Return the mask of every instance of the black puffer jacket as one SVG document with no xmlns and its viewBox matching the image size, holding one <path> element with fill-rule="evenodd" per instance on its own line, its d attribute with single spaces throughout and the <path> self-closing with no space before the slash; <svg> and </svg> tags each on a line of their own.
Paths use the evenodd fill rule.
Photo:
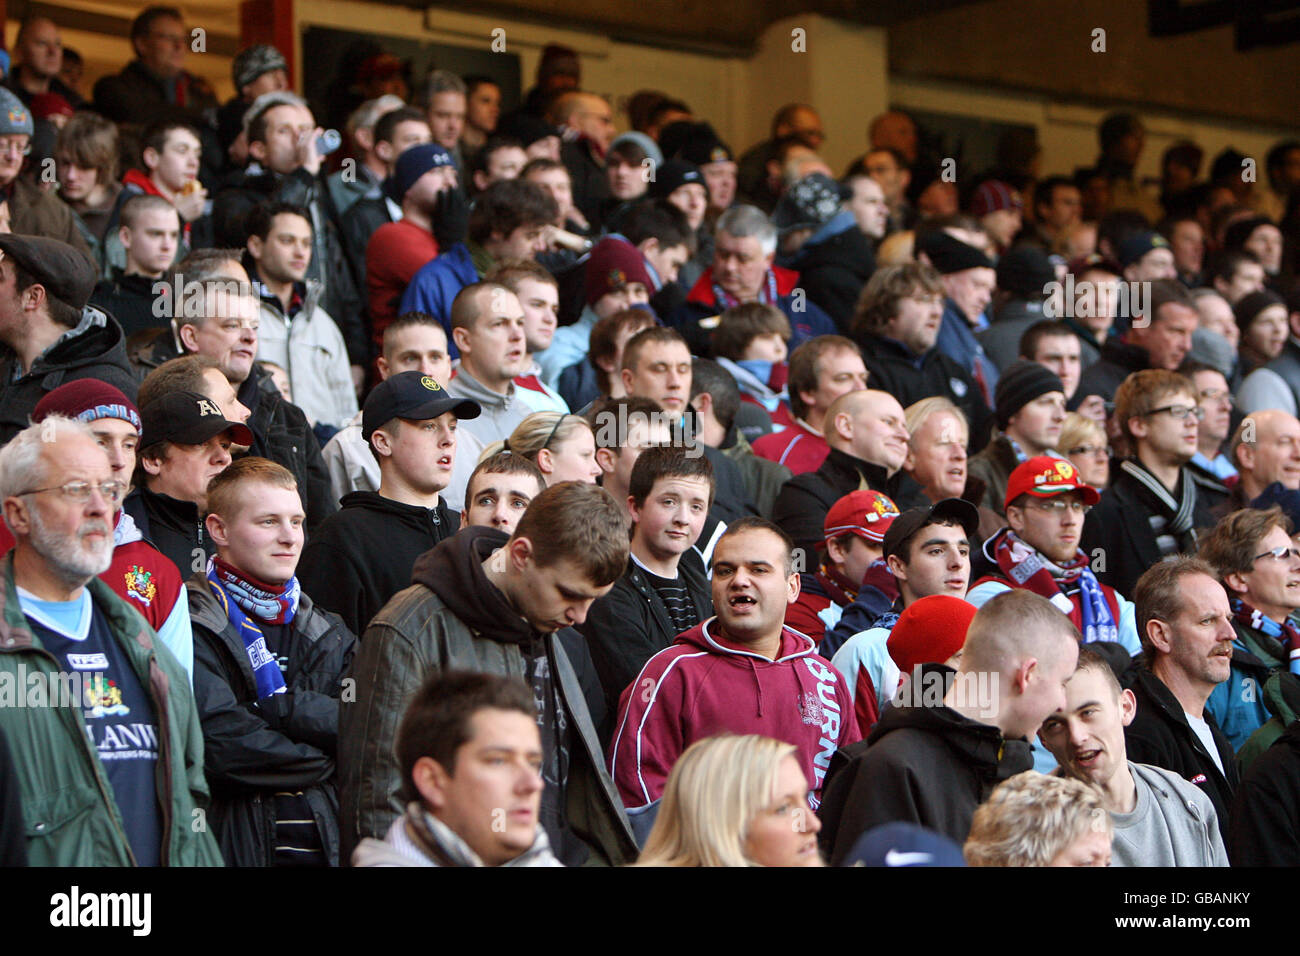
<svg viewBox="0 0 1300 956">
<path fill-rule="evenodd" d="M 606 767 L 596 727 L 573 655 L 585 644 L 572 628 L 545 635 L 532 630 L 487 577 L 482 563 L 509 539 L 504 532 L 473 526 L 440 543 L 416 563 L 412 586 L 398 593 L 369 624 L 354 665 L 356 702 L 340 708 L 340 803 L 343 852 L 348 855 L 361 837 L 382 838 L 393 821 L 404 812 L 403 785 L 393 750 L 398 725 L 410 697 L 430 671 L 458 669 L 530 680 L 538 671 L 547 674 L 543 705 L 549 712 L 553 701 L 561 717 L 540 727 L 543 735 L 568 735 L 568 773 L 555 794 L 567 829 L 587 846 L 593 862 L 624 866 L 638 855 L 631 828 Z"/>
<path fill-rule="evenodd" d="M 789 265 L 800 274 L 799 287 L 803 288 L 812 302 L 820 307 L 832 318 L 842 334 L 848 334 L 860 292 L 877 267 L 871 241 L 854 225 L 814 245 L 805 246 Z"/>
<path fill-rule="evenodd" d="M 861 835 L 877 825 L 898 821 L 912 823 L 940 832 L 961 844 L 967 839 L 974 812 L 999 782 L 1034 766 L 1030 744 L 1023 739 L 1006 739 L 996 726 L 977 722 L 933 701 L 942 699 L 956 672 L 942 664 L 922 665 L 922 688 L 885 710 L 868 739 L 841 749 L 831 760 L 819 813 L 823 826 L 819 839 L 830 866 L 841 865 Z"/>
<path fill-rule="evenodd" d="M 267 372 L 254 364 L 249 376 L 237 390 L 238 400 L 252 411 L 246 424 L 253 430 L 255 441 L 249 454 L 270 459 L 287 468 L 295 476 L 306 513 L 306 530 L 310 537 L 323 521 L 338 510 L 337 500 L 333 493 L 319 443 L 304 413 L 297 406 L 285 401 Z"/>
<path fill-rule="evenodd" d="M 459 529 L 460 516 L 441 501 L 434 510 L 394 501 L 375 492 L 361 491 L 348 494 L 341 501 L 341 510 L 322 523 L 303 552 L 299 567 L 299 579 L 304 591 L 312 596 L 318 606 L 339 614 L 353 634 L 364 634 L 365 627 L 394 594 L 409 586 L 416 559 Z"/>
<path fill-rule="evenodd" d="M 639 565 L 629 557 L 627 569 L 608 594 L 593 603 L 584 623 L 577 628 L 586 639 L 604 693 L 607 713 L 611 718 L 617 713 L 621 692 L 634 680 L 650 657 L 671 645 L 679 632 L 672 625 L 667 608 Z M 696 611 L 696 625 L 714 614 L 709 582 L 695 562 L 683 560 L 679 564 L 679 571 Z"/>
<path fill-rule="evenodd" d="M 122 329 L 116 321 L 94 306 L 87 306 L 83 311 L 82 320 L 75 333 L 55 344 L 35 360 L 31 368 L 15 381 L 16 355 L 1 346 L 0 369 L 0 444 L 6 443 L 29 424 L 29 418 L 41 398 L 64 383 L 80 379 L 94 378 L 115 386 L 134 401 L 139 385 L 127 357 Z"/>
<path fill-rule="evenodd" d="M 316 608 L 308 596 L 302 595 L 292 626 L 284 675 L 287 692 L 259 700 L 247 649 L 204 575 L 198 574 L 186 582 L 195 640 L 194 693 L 204 735 L 205 772 L 214 796 L 209 816 L 226 864 L 232 866 L 271 866 L 275 858 L 275 794 L 279 791 L 301 791 L 311 808 L 329 865 L 339 864 L 338 802 L 335 778 L 340 693 L 343 678 L 351 663 L 356 641 L 337 616 Z"/>
</svg>

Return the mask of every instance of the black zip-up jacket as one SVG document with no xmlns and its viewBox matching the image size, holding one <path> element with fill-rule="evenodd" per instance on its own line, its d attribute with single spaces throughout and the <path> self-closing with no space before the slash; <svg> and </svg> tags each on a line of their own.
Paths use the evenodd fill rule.
<svg viewBox="0 0 1300 956">
<path fill-rule="evenodd" d="M 934 347 L 919 357 L 899 341 L 860 330 L 853 336 L 861 349 L 864 363 L 870 374 L 870 387 L 886 391 L 893 395 L 904 408 L 924 398 L 938 396 L 948 397 L 961 409 L 969 424 L 968 450 L 978 450 L 986 445 L 993 422 L 993 416 L 970 372 L 957 361 Z"/>
<path fill-rule="evenodd" d="M 83 309 L 82 322 L 86 324 L 82 331 L 55 344 L 33 362 L 32 367 L 15 381 L 14 375 L 17 358 L 8 348 L 0 346 L 0 444 L 4 444 L 30 424 L 29 419 L 36 406 L 45 395 L 66 382 L 91 378 L 113 385 L 134 401 L 139 386 L 127 357 L 122 329 L 115 320 L 93 305 Z"/>
<path fill-rule="evenodd" d="M 160 316 L 154 313 L 155 302 L 154 287 L 160 280 L 137 274 L 128 275 L 115 267 L 112 279 L 100 279 L 91 297 L 91 304 L 103 310 L 116 319 L 126 337 L 146 329 L 168 327 L 168 315 Z"/>
<path fill-rule="evenodd" d="M 1233 802 L 1226 843 L 1230 860 L 1233 866 L 1300 866 L 1300 720 L 1290 724 L 1281 737 L 1255 760 L 1241 782 Z"/>
<path fill-rule="evenodd" d="M 607 769 L 589 703 L 591 692 L 582 685 L 582 669 L 591 670 L 590 658 L 574 660 L 586 643 L 571 627 L 549 634 L 536 633 L 488 579 L 482 563 L 509 539 L 503 531 L 473 526 L 440 543 L 415 563 L 412 586 L 398 593 L 371 621 L 354 663 L 355 702 L 340 707 L 340 794 L 343 853 L 348 855 L 362 836 L 382 838 L 393 821 L 404 812 L 403 785 L 393 749 L 397 728 L 410 697 L 431 670 L 460 669 L 528 680 L 540 660 L 546 660 L 550 691 L 556 696 L 570 744 L 568 773 L 557 795 L 569 830 L 588 845 L 594 861 L 616 866 L 632 862 L 637 853 L 632 831 Z M 560 726 L 541 726 L 543 735 L 561 733 Z M 593 690 L 596 704 L 604 703 L 597 685 Z"/>
<path fill-rule="evenodd" d="M 460 515 L 441 502 L 433 509 L 396 502 L 375 492 L 358 491 L 344 496 L 340 511 L 325 520 L 304 549 L 297 574 L 302 587 L 320 607 L 338 614 L 353 634 L 363 634 L 367 625 L 392 596 L 410 585 L 416 559 L 459 529 Z"/>
<path fill-rule="evenodd" d="M 267 458 L 280 464 L 294 474 L 306 512 L 306 531 L 310 538 L 324 520 L 339 509 L 323 459 L 319 442 L 301 409 L 285 400 L 268 374 L 255 364 L 248 377 L 236 391 L 240 402 L 252 411 L 246 425 L 254 432 L 255 442 L 249 454 Z"/>
<path fill-rule="evenodd" d="M 144 538 L 175 564 L 183 578 L 189 574 L 204 571 L 208 559 L 215 554 L 215 547 L 204 526 L 204 516 L 192 502 L 178 500 L 142 486 L 133 490 L 123 502 L 123 508 L 133 519 Z"/>
<path fill-rule="evenodd" d="M 806 567 L 814 567 L 817 563 L 813 558 L 817 544 L 823 540 L 825 515 L 839 498 L 862 487 L 892 495 L 893 486 L 885 469 L 833 447 L 818 471 L 796 475 L 784 484 L 773 505 L 771 519 L 791 537 L 796 547 L 802 549 L 807 560 Z"/>
<path fill-rule="evenodd" d="M 607 595 L 594 601 L 585 620 L 577 629 L 586 639 L 604 694 L 607 714 L 611 717 L 617 714 L 620 694 L 634 680 L 650 657 L 671 645 L 679 632 L 673 627 L 666 606 L 640 566 L 629 557 L 627 569 Z M 709 581 L 694 561 L 680 561 L 679 571 L 695 609 L 697 624 L 714 614 Z"/>
<path fill-rule="evenodd" d="M 337 616 L 314 606 L 309 596 L 301 595 L 281 664 L 287 692 L 259 700 L 248 651 L 204 574 L 196 574 L 186 582 L 195 646 L 194 693 L 203 731 L 205 772 L 214 796 L 209 817 L 224 858 L 228 866 L 272 866 L 275 858 L 275 793 L 301 791 L 311 809 L 329 865 L 338 865 L 339 836 L 335 765 L 342 680 L 350 666 L 356 641 Z"/>
<path fill-rule="evenodd" d="M 830 866 L 841 865 L 863 833 L 880 824 L 899 821 L 916 824 L 942 833 L 961 844 L 966 840 L 975 810 L 1001 781 L 1033 767 L 1032 750 L 1026 739 L 1006 739 L 998 727 L 972 720 L 945 706 L 924 706 L 942 698 L 957 672 L 941 664 L 921 665 L 922 686 L 887 708 L 867 739 L 840 749 L 830 761 L 819 812 L 823 827 L 819 839 Z"/>
<path fill-rule="evenodd" d="M 1214 804 L 1225 844 L 1229 837 L 1229 810 L 1238 781 L 1234 750 L 1207 709 L 1203 715 L 1210 727 L 1224 772 L 1220 772 L 1213 759 L 1187 721 L 1181 704 L 1164 683 L 1141 662 L 1136 661 L 1122 677 L 1122 684 L 1137 697 L 1137 710 L 1133 721 L 1125 730 L 1127 756 L 1130 761 L 1152 765 L 1174 772 L 1201 788 Z"/>
</svg>

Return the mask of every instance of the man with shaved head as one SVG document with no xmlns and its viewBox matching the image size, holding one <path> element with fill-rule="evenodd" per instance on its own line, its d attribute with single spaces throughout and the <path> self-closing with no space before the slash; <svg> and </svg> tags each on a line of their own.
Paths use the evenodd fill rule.
<svg viewBox="0 0 1300 956">
<path fill-rule="evenodd" d="M 516 295 L 503 285 L 491 282 L 480 282 L 463 287 L 453 300 L 450 318 L 454 343 L 460 351 L 460 363 L 445 389 L 453 397 L 475 401 L 481 408 L 480 416 L 459 422 L 458 439 L 459 445 L 450 482 L 443 497 L 452 510 L 462 510 L 464 490 L 483 448 L 492 443 L 507 439 L 514 428 L 534 410 L 517 392 L 513 379 L 522 373 L 527 363 L 523 308 Z"/>
<path fill-rule="evenodd" d="M 1066 684 L 1076 669 L 1080 633 L 1045 597 L 1018 589 L 993 598 L 976 613 L 969 626 L 956 671 L 942 663 L 920 664 L 906 678 L 892 707 L 888 708 L 866 740 L 841 749 L 832 760 L 823 794 L 821 843 L 830 865 L 840 865 L 865 831 L 884 823 L 905 822 L 936 830 L 959 842 L 965 841 L 975 810 L 998 781 L 1031 768 L 1033 761 L 1028 737 L 1037 732 L 1044 719 L 1067 706 Z"/>
<path fill-rule="evenodd" d="M 1229 447 L 1229 458 L 1238 469 L 1239 480 L 1230 499 L 1232 508 L 1246 507 L 1272 483 L 1279 482 L 1289 490 L 1300 489 L 1300 420 L 1284 411 L 1271 409 L 1255 412 L 1244 419 L 1234 434 Z"/>
<path fill-rule="evenodd" d="M 849 492 L 865 488 L 892 494 L 894 477 L 907 458 L 909 434 L 905 426 L 903 409 L 893 396 L 884 391 L 866 389 L 847 393 L 835 400 L 827 410 L 822 430 L 831 451 L 817 471 L 794 476 L 783 486 L 773 507 L 772 518 L 794 541 L 809 557 L 820 540 L 826 514 L 834 503 Z"/>
<path fill-rule="evenodd" d="M 561 95 L 550 108 L 550 119 L 564 134 L 561 150 L 561 159 L 570 174 L 573 202 L 593 226 L 599 221 L 602 202 L 611 196 L 603 158 L 614 137 L 613 108 L 604 98 L 593 93 L 573 91 Z"/>
<path fill-rule="evenodd" d="M 16 64 L 4 83 L 29 108 L 35 96 L 49 94 L 61 96 L 76 110 L 84 105 L 83 98 L 59 78 L 63 57 L 63 48 L 59 30 L 55 22 L 46 17 L 33 17 L 22 22 L 15 41 Z"/>
</svg>

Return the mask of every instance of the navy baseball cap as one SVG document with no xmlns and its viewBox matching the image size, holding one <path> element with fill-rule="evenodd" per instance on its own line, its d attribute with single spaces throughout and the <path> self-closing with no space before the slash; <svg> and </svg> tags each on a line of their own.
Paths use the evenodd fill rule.
<svg viewBox="0 0 1300 956">
<path fill-rule="evenodd" d="M 857 842 L 842 865 L 851 867 L 965 867 L 965 863 L 960 846 L 945 835 L 910 823 L 894 822 L 880 825 L 866 832 Z"/>
<path fill-rule="evenodd" d="M 434 419 L 449 411 L 453 412 L 458 419 L 470 419 L 480 416 L 481 408 L 477 402 L 452 396 L 434 379 L 417 371 L 406 371 L 392 376 L 375 387 L 366 399 L 363 410 L 362 431 L 364 439 L 368 442 L 374 431 L 396 418 L 418 421 Z"/>
</svg>

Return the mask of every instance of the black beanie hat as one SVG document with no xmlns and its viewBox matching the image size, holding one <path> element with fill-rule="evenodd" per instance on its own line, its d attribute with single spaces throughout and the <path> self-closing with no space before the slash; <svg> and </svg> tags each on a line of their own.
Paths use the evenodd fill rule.
<svg viewBox="0 0 1300 956">
<path fill-rule="evenodd" d="M 1048 293 L 1045 287 L 1057 279 L 1056 271 L 1047 254 L 1035 246 L 1022 245 L 1011 248 L 1000 257 L 996 268 L 998 288 L 1019 298 L 1035 301 L 1045 298 Z"/>
<path fill-rule="evenodd" d="M 698 167 L 691 163 L 678 159 L 670 159 L 657 168 L 655 177 L 648 186 L 647 194 L 650 198 L 659 199 L 667 198 L 672 192 L 684 185 L 695 183 L 704 186 L 707 192 L 707 185 Z"/>
<path fill-rule="evenodd" d="M 1274 292 L 1267 290 L 1260 290 L 1249 294 L 1240 299 L 1233 308 L 1236 323 L 1243 332 L 1247 330 L 1256 317 L 1264 310 L 1272 306 L 1279 305 L 1285 307 L 1285 300 Z"/>
<path fill-rule="evenodd" d="M 983 251 L 956 238 L 941 229 L 930 233 L 918 240 L 916 252 L 924 252 L 934 267 L 942 276 L 972 268 L 993 268 L 994 264 Z"/>
<path fill-rule="evenodd" d="M 1052 371 L 1039 363 L 1021 359 L 1007 367 L 1000 375 L 995 390 L 995 411 L 997 424 L 1000 430 L 1006 428 L 1010 418 L 1028 403 L 1045 394 L 1055 391 L 1064 393 L 1064 387 L 1060 378 Z"/>
</svg>

